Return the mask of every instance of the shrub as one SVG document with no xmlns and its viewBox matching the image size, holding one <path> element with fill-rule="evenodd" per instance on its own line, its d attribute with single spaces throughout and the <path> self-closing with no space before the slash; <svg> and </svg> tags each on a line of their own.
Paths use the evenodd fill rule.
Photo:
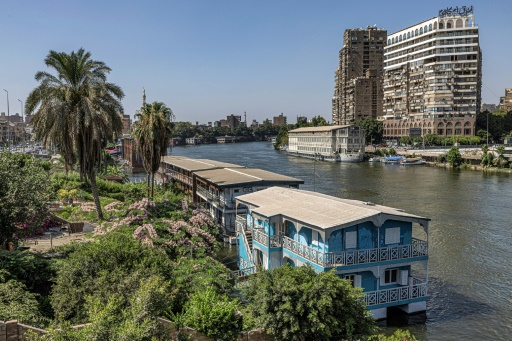
<svg viewBox="0 0 512 341">
<path fill-rule="evenodd" d="M 131 295 L 138 286 L 133 283 L 139 283 L 141 279 L 153 275 L 158 275 L 167 280 L 171 281 L 174 265 L 165 254 L 155 249 L 146 247 L 132 237 L 113 232 L 101 238 L 97 242 L 83 243 L 73 246 L 68 246 L 66 250 L 68 257 L 58 261 L 58 269 L 51 297 L 51 302 L 56 314 L 73 323 L 82 323 L 88 320 L 85 309 L 86 297 L 98 298 L 106 302 L 108 298 L 117 293 L 127 296 Z"/>
<path fill-rule="evenodd" d="M 457 146 L 453 146 L 448 152 L 446 156 L 446 159 L 452 167 L 456 167 L 460 165 L 462 162 L 462 157 Z"/>
<path fill-rule="evenodd" d="M 242 319 L 241 315 L 237 313 L 237 301 L 230 301 L 228 297 L 224 295 L 220 295 L 210 287 L 205 290 L 197 292 L 191 296 L 189 301 L 185 307 L 184 317 L 184 321 L 187 326 L 199 331 L 210 337 L 214 340 L 236 340 L 242 327 Z"/>
<path fill-rule="evenodd" d="M 370 335 L 374 332 L 374 320 L 366 309 L 364 303 L 361 289 L 354 289 L 349 282 L 336 276 L 333 271 L 316 274 L 314 269 L 310 266 L 292 267 L 286 265 L 276 269 L 260 272 L 251 278 L 250 283 L 244 292 L 249 301 L 248 310 L 252 311 L 254 318 L 258 325 L 264 328 L 267 333 L 277 339 L 284 340 L 331 340 L 363 338 Z"/>
<path fill-rule="evenodd" d="M 38 302 L 35 294 L 28 292 L 24 284 L 15 280 L 10 280 L 4 283 L 3 284 L 0 278 L 0 320 L 6 321 L 15 319 L 21 322 L 41 327 L 45 326 L 48 322 L 48 320 L 42 316 L 38 309 Z"/>
</svg>

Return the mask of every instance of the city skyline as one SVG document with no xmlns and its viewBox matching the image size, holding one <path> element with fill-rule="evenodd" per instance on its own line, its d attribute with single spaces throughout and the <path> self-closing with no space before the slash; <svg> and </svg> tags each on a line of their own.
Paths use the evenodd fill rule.
<svg viewBox="0 0 512 341">
<path fill-rule="evenodd" d="M 147 101 L 163 101 L 175 112 L 176 120 L 203 123 L 220 120 L 230 114 L 243 115 L 247 111 L 247 122 L 269 120 L 283 112 L 291 123 L 296 116 L 322 116 L 331 122 L 331 104 L 335 70 L 338 64 L 338 54 L 343 44 L 343 34 L 346 29 L 377 25 L 391 34 L 405 27 L 436 16 L 439 10 L 449 7 L 473 5 L 483 53 L 483 72 L 482 103 L 498 104 L 504 90 L 512 85 L 509 80 L 512 66 L 507 60 L 511 47 L 505 43 L 510 25 L 506 16 L 512 9 L 512 4 L 504 1 L 488 1 L 485 5 L 460 2 L 433 1 L 428 3 L 397 1 L 384 3 L 375 1 L 348 4 L 332 1 L 313 3 L 302 1 L 260 2 L 256 5 L 232 1 L 215 2 L 199 1 L 165 3 L 120 1 L 76 3 L 57 1 L 42 3 L 34 1 L 27 3 L 10 2 L 1 14 L 3 25 L 0 35 L 10 51 L 1 55 L 0 87 L 9 90 L 10 115 L 20 111 L 14 103 L 19 99 L 24 101 L 31 90 L 37 86 L 34 76 L 37 71 L 47 71 L 44 60 L 50 50 L 69 52 L 83 48 L 92 53 L 92 58 L 106 63 L 112 70 L 108 80 L 122 87 L 126 95 L 122 102 L 126 113 L 132 117 L 142 103 L 142 88 L 146 89 Z M 7 112 L 6 96 L 0 96 L 0 112 Z"/>
</svg>

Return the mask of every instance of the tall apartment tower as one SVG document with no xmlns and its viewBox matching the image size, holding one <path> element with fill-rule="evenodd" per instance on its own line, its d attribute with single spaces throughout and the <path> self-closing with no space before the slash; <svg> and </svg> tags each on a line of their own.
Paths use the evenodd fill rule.
<svg viewBox="0 0 512 341">
<path fill-rule="evenodd" d="M 475 134 L 476 114 L 480 111 L 481 95 L 482 61 L 478 28 L 474 23 L 473 6 L 440 10 L 438 16 L 406 28 L 388 36 L 384 54 L 384 113 L 383 117 L 384 137 L 390 139 L 399 138 L 403 136 L 423 136 L 427 134 L 437 134 L 441 136 L 452 136 L 456 135 L 467 136 Z"/>
<path fill-rule="evenodd" d="M 342 125 L 349 124 L 360 118 L 376 118 L 382 115 L 383 92 L 382 85 L 384 47 L 386 43 L 387 31 L 376 27 L 366 27 L 366 29 L 345 29 L 343 47 L 339 53 L 339 65 L 335 72 L 335 81 L 334 94 L 332 102 L 332 118 L 333 124 Z"/>
</svg>

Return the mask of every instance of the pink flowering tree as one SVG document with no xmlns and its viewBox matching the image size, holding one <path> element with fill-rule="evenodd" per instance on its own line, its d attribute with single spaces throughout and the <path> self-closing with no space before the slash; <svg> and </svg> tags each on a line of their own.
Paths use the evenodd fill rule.
<svg viewBox="0 0 512 341">
<path fill-rule="evenodd" d="M 207 212 L 198 209 L 190 210 L 187 202 L 183 200 L 181 210 L 177 207 L 170 211 L 162 211 L 160 206 L 145 198 L 132 204 L 127 208 L 125 217 L 116 221 L 106 222 L 97 227 L 94 233 L 97 236 L 107 234 L 115 230 L 131 233 L 134 238 L 139 240 L 145 245 L 162 249 L 172 258 L 191 254 L 197 257 L 213 253 L 218 246 L 217 237 L 218 233 L 213 221 Z M 104 211 L 115 210 L 121 203 L 113 203 L 106 206 Z M 160 218 L 161 215 L 167 215 L 171 218 Z"/>
</svg>

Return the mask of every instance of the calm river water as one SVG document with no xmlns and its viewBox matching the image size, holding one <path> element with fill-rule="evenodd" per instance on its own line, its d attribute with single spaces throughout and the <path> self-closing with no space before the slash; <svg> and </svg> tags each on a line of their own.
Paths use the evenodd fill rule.
<svg viewBox="0 0 512 341">
<path fill-rule="evenodd" d="M 289 156 L 273 149 L 269 142 L 209 145 L 173 148 L 172 154 L 196 158 L 204 158 L 233 163 L 249 167 L 259 168 L 302 179 L 306 182 L 301 188 L 344 198 L 362 200 L 403 209 L 407 212 L 431 218 L 429 234 L 429 297 L 426 323 L 405 326 L 421 340 L 512 340 L 512 176 L 499 174 L 485 174 L 478 171 L 462 170 L 449 170 L 425 166 L 406 166 L 363 163 L 355 164 L 322 162 Z"/>
</svg>

